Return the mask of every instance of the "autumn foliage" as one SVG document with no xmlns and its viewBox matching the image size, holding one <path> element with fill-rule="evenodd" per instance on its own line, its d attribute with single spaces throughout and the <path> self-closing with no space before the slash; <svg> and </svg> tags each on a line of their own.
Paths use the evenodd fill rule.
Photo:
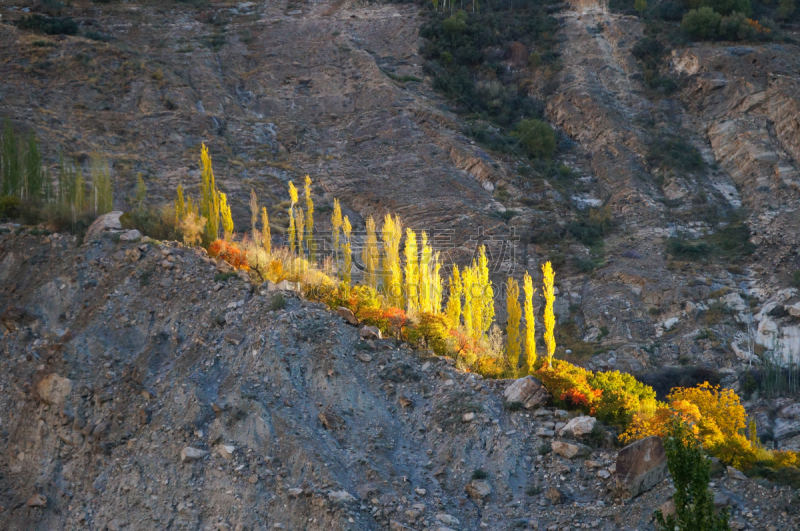
<svg viewBox="0 0 800 531">
<path fill-rule="evenodd" d="M 249 270 L 248 262 L 245 253 L 236 243 L 218 239 L 210 244 L 208 250 L 209 255 L 213 258 L 220 258 L 227 262 L 232 266 L 238 269 Z"/>
</svg>

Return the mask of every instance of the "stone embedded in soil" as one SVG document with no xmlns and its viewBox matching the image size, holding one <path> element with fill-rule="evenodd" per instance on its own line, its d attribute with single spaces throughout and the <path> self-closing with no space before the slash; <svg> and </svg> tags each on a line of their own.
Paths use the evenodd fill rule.
<svg viewBox="0 0 800 531">
<path fill-rule="evenodd" d="M 483 480 L 473 480 L 464 487 L 466 491 L 470 497 L 476 500 L 483 500 L 492 493 L 492 489 L 491 485 L 487 482 Z"/>
<path fill-rule="evenodd" d="M 573 459 L 583 457 L 588 457 L 591 453 L 591 449 L 583 445 L 570 443 L 562 441 L 552 441 L 551 446 L 553 452 L 567 459 Z"/>
<path fill-rule="evenodd" d="M 628 498 L 632 498 L 648 490 L 660 482 L 668 475 L 666 455 L 661 438 L 656 436 L 651 436 L 633 443 L 620 450 L 617 457 L 616 466 L 617 480 Z"/>
<path fill-rule="evenodd" d="M 208 454 L 209 452 L 199 449 L 191 447 L 185 447 L 181 452 L 181 462 L 188 462 L 195 461 L 202 458 Z"/>
</svg>

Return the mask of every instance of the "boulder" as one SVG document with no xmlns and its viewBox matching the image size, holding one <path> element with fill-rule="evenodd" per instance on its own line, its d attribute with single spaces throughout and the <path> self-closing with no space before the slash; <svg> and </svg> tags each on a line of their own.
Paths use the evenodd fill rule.
<svg viewBox="0 0 800 531">
<path fill-rule="evenodd" d="M 773 427 L 773 434 L 776 441 L 779 441 L 790 438 L 796 435 L 800 434 L 800 420 L 781 418 L 776 418 Z"/>
<path fill-rule="evenodd" d="M 492 487 L 488 482 L 481 480 L 473 480 L 464 487 L 469 496 L 475 500 L 482 500 L 489 496 L 492 492 Z"/>
<path fill-rule="evenodd" d="M 569 433 L 576 437 L 581 437 L 590 433 L 591 433 L 596 423 L 596 418 L 589 416 L 580 416 L 572 419 L 563 427 L 559 431 L 559 435 L 563 436 Z"/>
<path fill-rule="evenodd" d="M 225 459 L 228 460 L 232 459 L 233 455 L 235 451 L 235 446 L 231 445 L 220 444 L 217 448 L 218 453 Z"/>
<path fill-rule="evenodd" d="M 367 325 L 361 328 L 360 333 L 360 337 L 365 340 L 376 339 L 382 339 L 381 332 L 377 327 Z"/>
<path fill-rule="evenodd" d="M 29 507 L 34 507 L 45 508 L 47 505 L 47 498 L 40 494 L 35 494 L 27 501 L 26 505 Z"/>
<path fill-rule="evenodd" d="M 342 317 L 351 325 L 356 326 L 360 324 L 360 322 L 351 310 L 345 307 L 340 306 L 336 310 L 338 314 Z"/>
<path fill-rule="evenodd" d="M 289 282 L 288 280 L 283 280 L 276 284 L 270 281 L 266 282 L 268 292 L 279 291 L 293 291 L 300 292 L 300 284 L 298 283 Z"/>
<path fill-rule="evenodd" d="M 141 239 L 142 235 L 138 230 L 134 229 L 132 230 L 125 230 L 120 236 L 120 241 L 126 242 L 133 241 Z"/>
<path fill-rule="evenodd" d="M 551 487 L 546 491 L 545 496 L 549 501 L 555 505 L 562 504 L 565 502 L 565 497 L 561 491 L 554 487 Z"/>
<path fill-rule="evenodd" d="M 527 376 L 513 381 L 505 390 L 504 395 L 506 403 L 520 403 L 524 408 L 529 409 L 536 407 L 545 403 L 550 397 L 549 393 L 539 380 L 531 376 Z"/>
<path fill-rule="evenodd" d="M 561 441 L 553 441 L 551 444 L 552 451 L 567 459 L 572 459 L 582 457 L 589 457 L 591 454 L 591 449 L 581 444 L 574 444 Z"/>
<path fill-rule="evenodd" d="M 328 496 L 331 502 L 338 504 L 344 504 L 354 502 L 356 501 L 355 497 L 351 495 L 351 494 L 344 490 L 338 491 L 329 491 Z"/>
<path fill-rule="evenodd" d="M 434 517 L 439 521 L 446 525 L 458 526 L 460 523 L 458 519 L 451 515 L 444 513 L 439 513 Z"/>
<path fill-rule="evenodd" d="M 62 406 L 73 387 L 73 381 L 53 373 L 42 378 L 36 385 L 36 394 L 42 401 L 49 405 Z"/>
<path fill-rule="evenodd" d="M 90 241 L 94 239 L 104 232 L 115 231 L 121 231 L 123 228 L 120 222 L 120 218 L 124 213 L 120 211 L 112 211 L 112 212 L 99 216 L 91 225 L 87 231 L 85 237 L 85 241 Z"/>
<path fill-rule="evenodd" d="M 617 482 L 623 492 L 630 498 L 637 496 L 651 488 L 667 477 L 668 472 L 666 454 L 661 439 L 657 436 L 651 436 L 631 444 L 622 449 L 617 456 L 616 467 Z"/>
<path fill-rule="evenodd" d="M 784 407 L 780 410 L 778 416 L 786 418 L 800 419 L 800 403 L 795 403 Z"/>
<path fill-rule="evenodd" d="M 748 479 L 746 475 L 739 470 L 731 466 L 727 466 L 727 472 L 730 478 L 741 481 L 744 481 Z"/>
<path fill-rule="evenodd" d="M 185 447 L 181 452 L 181 462 L 190 462 L 195 461 L 204 457 L 209 452 L 191 447 Z"/>
</svg>

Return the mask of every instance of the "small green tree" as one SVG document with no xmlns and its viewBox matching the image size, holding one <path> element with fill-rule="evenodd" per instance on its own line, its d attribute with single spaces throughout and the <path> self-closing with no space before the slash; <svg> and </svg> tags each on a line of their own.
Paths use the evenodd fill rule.
<svg viewBox="0 0 800 531">
<path fill-rule="evenodd" d="M 641 18 L 641 16 L 647 7 L 647 1 L 645 0 L 635 0 L 634 3 L 634 8 L 639 14 Z"/>
<path fill-rule="evenodd" d="M 791 17 L 794 12 L 796 7 L 795 0 L 779 0 L 778 19 L 785 20 Z"/>
<path fill-rule="evenodd" d="M 722 16 L 709 7 L 703 7 L 689 11 L 683 18 L 681 24 L 682 29 L 691 37 L 697 39 L 714 39 L 718 34 Z"/>
<path fill-rule="evenodd" d="M 710 480 L 710 465 L 697 438 L 687 425 L 676 416 L 671 423 L 670 434 L 664 442 L 668 462 L 668 466 L 676 491 L 673 498 L 676 510 L 675 514 L 665 517 L 660 509 L 656 511 L 656 519 L 661 531 L 689 530 L 696 531 L 730 531 L 728 509 L 723 509 L 719 516 L 715 514 L 713 496 L 708 487 Z"/>
<path fill-rule="evenodd" d="M 555 133 L 548 123 L 534 119 L 527 119 L 519 122 L 516 127 L 516 131 L 512 135 L 518 138 L 520 142 L 525 148 L 530 157 L 541 158 L 551 158 L 555 151 L 556 147 L 556 138 Z"/>
</svg>

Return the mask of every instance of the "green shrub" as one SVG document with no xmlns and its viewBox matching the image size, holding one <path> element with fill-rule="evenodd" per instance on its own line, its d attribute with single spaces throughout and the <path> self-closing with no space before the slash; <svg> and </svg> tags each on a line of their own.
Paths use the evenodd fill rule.
<svg viewBox="0 0 800 531">
<path fill-rule="evenodd" d="M 743 14 L 748 18 L 752 13 L 751 0 L 689 0 L 688 4 L 690 8 L 695 9 L 709 8 L 721 15 L 728 15 L 734 12 L 738 12 Z"/>
<path fill-rule="evenodd" d="M 692 38 L 709 40 L 717 37 L 722 17 L 723 16 L 716 12 L 710 7 L 701 7 L 698 9 L 694 9 L 688 12 L 683 18 L 681 25 L 682 29 Z"/>
<path fill-rule="evenodd" d="M 488 473 L 484 470 L 482 468 L 479 468 L 475 469 L 472 475 L 472 479 L 477 479 L 479 480 L 488 478 Z"/>
<path fill-rule="evenodd" d="M 272 297 L 268 309 L 271 311 L 277 311 L 285 308 L 287 303 L 283 293 L 279 293 Z"/>
<path fill-rule="evenodd" d="M 610 207 L 604 207 L 602 208 L 592 208 L 587 212 L 581 213 L 577 221 L 570 222 L 567 226 L 567 232 L 576 240 L 590 247 L 597 244 L 610 234 L 614 226 Z"/>
<path fill-rule="evenodd" d="M 120 218 L 120 222 L 125 229 L 134 229 L 139 230 L 142 234 L 158 240 L 177 240 L 181 239 L 175 224 L 175 215 L 174 210 L 170 207 L 164 207 L 161 209 L 157 209 L 150 207 L 143 207 L 143 208 L 124 213 Z"/>
<path fill-rule="evenodd" d="M 697 261 L 702 260 L 710 256 L 712 249 L 710 245 L 702 241 L 692 241 L 678 237 L 672 237 L 667 239 L 666 247 L 668 253 L 677 258 L 688 260 Z"/>
<path fill-rule="evenodd" d="M 79 26 L 72 18 L 66 17 L 49 17 L 39 14 L 34 14 L 23 17 L 15 23 L 20 29 L 41 32 L 52 35 L 77 35 L 79 31 Z"/>
<path fill-rule="evenodd" d="M 630 374 L 617 371 L 598 371 L 589 380 L 589 384 L 596 389 L 601 389 L 603 392 L 596 406 L 597 417 L 607 423 L 622 426 L 630 422 L 632 415 L 640 410 L 649 406 L 655 407 L 656 392 L 653 388 L 639 381 Z"/>
<path fill-rule="evenodd" d="M 548 159 L 552 157 L 556 149 L 556 136 L 554 131 L 550 125 L 542 121 L 535 119 L 528 119 L 519 121 L 513 134 L 525 148 L 528 155 L 533 158 L 543 158 Z"/>
<path fill-rule="evenodd" d="M 236 278 L 238 273 L 234 272 L 228 272 L 226 273 L 219 273 L 215 274 L 214 278 L 214 282 L 225 282 L 230 279 L 232 278 Z"/>
<path fill-rule="evenodd" d="M 792 284 L 796 287 L 800 287 L 800 270 L 795 270 L 792 276 Z"/>
<path fill-rule="evenodd" d="M 20 198 L 15 196 L 2 196 L 0 199 L 0 219 L 7 218 L 16 218 L 19 214 L 19 208 L 21 204 Z"/>
<path fill-rule="evenodd" d="M 648 161 L 655 166 L 684 171 L 694 171 L 703 169 L 705 164 L 701 154 L 698 149 L 679 138 L 675 137 L 659 138 L 649 146 Z"/>
<path fill-rule="evenodd" d="M 698 531 L 730 531 L 728 508 L 723 509 L 719 515 L 715 515 L 714 494 L 709 490 L 710 476 L 710 461 L 704 454 L 699 442 L 685 425 L 678 420 L 674 420 L 669 435 L 664 442 L 668 462 L 668 466 L 676 491 L 673 497 L 675 505 L 675 514 L 665 517 L 659 508 L 656 512 L 656 521 L 661 531 L 675 531 L 676 529 Z"/>
</svg>

